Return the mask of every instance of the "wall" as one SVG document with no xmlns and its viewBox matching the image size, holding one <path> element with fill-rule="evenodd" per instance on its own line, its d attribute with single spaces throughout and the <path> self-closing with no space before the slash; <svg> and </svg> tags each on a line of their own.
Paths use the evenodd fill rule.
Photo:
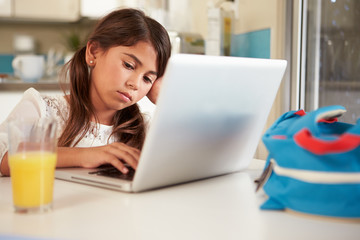
<svg viewBox="0 0 360 240">
<path fill-rule="evenodd" d="M 241 33 L 269 28 L 271 32 L 270 51 L 270 58 L 277 59 L 285 59 L 285 27 L 286 21 L 290 21 L 290 19 L 285 19 L 286 13 L 286 0 L 269 0 L 265 1 L 259 0 L 239 0 L 239 18 L 236 23 L 235 28 L 235 33 Z M 286 79 L 284 78 L 274 103 L 266 125 L 264 130 L 268 128 L 284 111 L 286 109 L 287 103 L 285 103 L 285 95 L 288 90 L 286 87 Z M 266 159 L 267 153 L 265 146 L 260 142 L 256 155 L 257 158 Z"/>
<path fill-rule="evenodd" d="M 263 29 L 270 29 L 270 58 L 277 59 L 285 59 L 285 26 L 287 19 L 285 19 L 286 13 L 286 0 L 269 0 L 265 1 L 259 0 L 240 0 L 238 8 L 239 14 L 239 18 L 236 23 L 235 28 L 235 33 L 239 33 L 250 32 Z M 263 130 L 265 130 L 283 113 L 286 105 L 287 105 L 284 101 L 287 90 L 286 87 L 286 79 L 283 80 L 272 108 L 266 125 Z M 267 151 L 264 145 L 260 141 L 255 157 L 262 159 L 266 159 L 267 155 Z"/>
<path fill-rule="evenodd" d="M 270 58 L 277 59 L 285 59 L 285 27 L 286 21 L 291 21 L 291 19 L 286 19 L 286 0 L 238 0 L 238 17 L 235 22 L 234 27 L 234 33 L 235 37 L 241 34 L 250 33 L 270 29 Z M 198 0 L 196 1 L 191 1 L 191 13 L 189 13 L 193 19 L 192 24 L 189 28 L 193 31 L 201 33 L 206 38 L 207 34 L 206 7 L 208 2 L 218 2 L 215 0 Z M 266 125 L 264 130 L 268 128 L 287 108 L 288 104 L 285 101 L 288 90 L 286 86 L 288 80 L 284 78 L 272 108 Z M 255 158 L 266 159 L 267 155 L 267 151 L 263 144 L 260 142 Z"/>
</svg>

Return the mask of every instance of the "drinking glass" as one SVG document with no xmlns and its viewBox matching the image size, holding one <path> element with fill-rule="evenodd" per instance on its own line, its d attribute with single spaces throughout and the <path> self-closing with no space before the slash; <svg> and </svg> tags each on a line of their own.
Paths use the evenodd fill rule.
<svg viewBox="0 0 360 240">
<path fill-rule="evenodd" d="M 57 123 L 52 119 L 28 120 L 20 119 L 9 121 L 8 128 L 9 147 L 8 154 L 13 196 L 13 201 L 15 212 L 23 213 L 36 212 L 45 212 L 52 209 L 53 195 L 54 175 L 57 157 L 57 142 L 56 131 Z"/>
</svg>

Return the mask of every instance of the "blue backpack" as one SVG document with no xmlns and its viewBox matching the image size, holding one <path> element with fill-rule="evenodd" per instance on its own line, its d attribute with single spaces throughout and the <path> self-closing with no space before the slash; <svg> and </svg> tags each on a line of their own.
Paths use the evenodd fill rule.
<svg viewBox="0 0 360 240">
<path fill-rule="evenodd" d="M 263 175 L 259 181 L 262 185 L 263 189 L 269 198 L 262 204 L 261 209 L 283 210 L 288 209 L 299 212 L 324 216 L 354 218 L 360 218 L 360 118 L 355 125 L 336 121 L 346 110 L 341 106 L 329 106 L 307 113 L 303 111 L 291 111 L 284 114 L 267 130 L 262 139 L 269 152 Z"/>
</svg>

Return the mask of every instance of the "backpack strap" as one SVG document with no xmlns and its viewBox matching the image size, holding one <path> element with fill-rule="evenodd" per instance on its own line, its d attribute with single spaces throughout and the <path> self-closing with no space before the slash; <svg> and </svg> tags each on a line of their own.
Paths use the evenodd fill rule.
<svg viewBox="0 0 360 240">
<path fill-rule="evenodd" d="M 338 117 L 339 117 L 346 112 L 346 110 L 343 106 L 337 105 L 333 105 L 331 106 L 323 107 L 316 110 L 308 113 L 300 118 L 289 127 L 286 132 L 288 136 L 292 136 L 298 132 L 306 126 L 313 135 L 317 136 L 321 134 L 321 132 L 318 125 L 319 122 L 325 122 L 327 123 L 336 122 Z"/>
<path fill-rule="evenodd" d="M 349 133 L 344 133 L 334 140 L 326 140 L 314 137 L 308 129 L 304 128 L 294 135 L 294 140 L 296 144 L 309 151 L 315 154 L 321 155 L 328 154 L 341 153 L 353 150 L 360 146 L 360 135 L 357 135 Z"/>
<path fill-rule="evenodd" d="M 309 151 L 315 154 L 321 155 L 326 154 L 341 153 L 353 150 L 360 146 L 360 120 L 356 126 L 349 124 L 341 123 L 337 123 L 337 117 L 341 116 L 346 111 L 344 107 L 335 105 L 321 108 L 306 115 L 301 119 L 300 119 L 288 130 L 293 132 L 293 137 L 296 144 Z M 327 127 L 342 129 L 339 134 L 324 134 L 320 127 L 321 124 L 332 124 Z"/>
</svg>

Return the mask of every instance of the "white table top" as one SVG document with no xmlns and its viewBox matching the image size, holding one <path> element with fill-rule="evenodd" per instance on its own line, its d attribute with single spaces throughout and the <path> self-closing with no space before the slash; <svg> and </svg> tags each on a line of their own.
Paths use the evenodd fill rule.
<svg viewBox="0 0 360 240">
<path fill-rule="evenodd" d="M 135 194 L 123 193 L 59 180 L 55 180 L 54 201 L 54 209 L 51 213 L 25 215 L 13 213 L 10 178 L 0 178 L 0 239 L 6 235 L 24 236 L 34 238 L 61 239 L 204 239 L 274 239 L 278 240 L 315 239 L 360 239 L 360 223 L 307 217 L 280 211 L 263 211 L 258 208 L 264 199 L 264 194 L 255 194 L 253 179 L 261 173 L 264 162 L 259 160 L 254 160 L 248 170 L 241 172 L 158 190 Z"/>
</svg>

